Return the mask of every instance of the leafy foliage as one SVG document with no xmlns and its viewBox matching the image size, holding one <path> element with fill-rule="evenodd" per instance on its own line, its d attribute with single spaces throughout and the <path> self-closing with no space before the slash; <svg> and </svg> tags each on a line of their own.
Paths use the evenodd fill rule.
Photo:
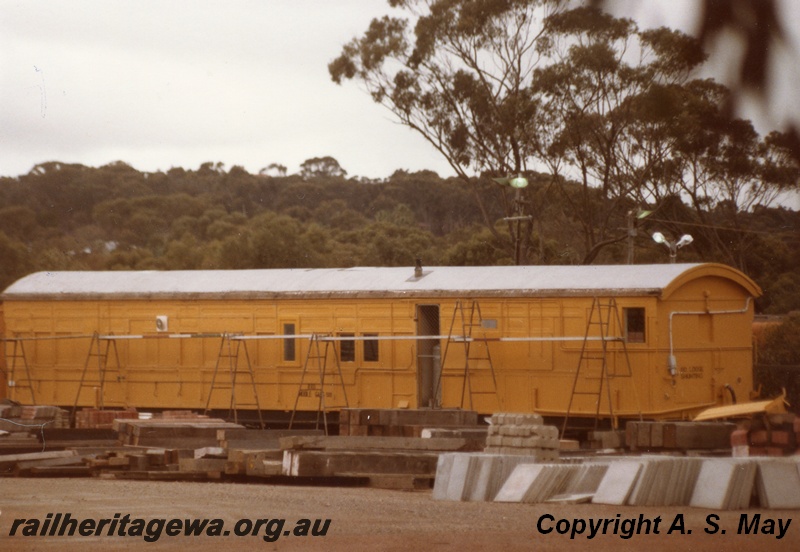
<svg viewBox="0 0 800 552">
<path fill-rule="evenodd" d="M 755 375 L 756 383 L 762 386 L 762 396 L 776 396 L 785 391 L 787 400 L 792 411 L 800 414 L 800 317 L 796 313 L 787 317 L 779 324 L 768 327 L 758 336 Z"/>
<path fill-rule="evenodd" d="M 34 168 L 28 175 L 0 179 L 0 287 L 5 287 L 18 278 L 34 270 L 217 269 L 294 267 L 412 266 L 417 257 L 426 265 L 511 265 L 515 260 L 506 238 L 509 222 L 503 221 L 504 209 L 491 186 L 482 180 L 467 189 L 455 178 L 444 179 L 429 170 L 413 173 L 398 171 L 382 181 L 322 174 L 316 176 L 251 174 L 236 166 L 225 172 L 221 164 L 207 163 L 195 170 L 174 168 L 164 172 L 142 173 L 120 162 L 97 168 L 53 162 Z M 766 292 L 758 307 L 766 312 L 784 312 L 799 308 L 800 245 L 797 241 L 800 213 L 779 208 L 760 208 L 742 214 L 741 225 L 747 232 L 717 230 L 723 239 L 738 244 L 743 264 Z M 547 175 L 533 174 L 525 191 L 529 212 L 536 213 L 528 241 L 528 259 L 538 264 L 576 264 L 582 262 L 582 237 L 568 213 L 570 197 L 585 193 L 580 183 L 563 180 L 556 189 Z M 666 225 L 679 231 L 694 219 L 692 208 L 677 197 L 664 198 L 655 221 L 643 219 L 635 244 L 637 262 L 667 262 L 666 252 L 649 238 L 648 232 Z M 680 253 L 683 261 L 724 260 L 711 241 L 696 233 L 698 240 Z M 598 256 L 598 262 L 623 263 L 627 254 L 623 243 L 606 247 Z M 55 202 L 58 189 L 82 194 L 84 204 L 68 201 L 64 207 Z M 709 223 L 724 222 L 723 207 L 714 207 L 703 213 Z M 494 225 L 494 231 L 486 227 L 474 194 L 479 194 Z M 602 202 L 600 195 L 591 195 L 591 201 Z"/>
<path fill-rule="evenodd" d="M 748 121 L 732 120 L 728 109 L 729 91 L 717 83 L 692 79 L 693 71 L 707 59 L 700 40 L 667 28 L 640 30 L 633 21 L 603 12 L 598 1 L 584 5 L 556 0 L 391 0 L 402 16 L 376 19 L 362 36 L 349 42 L 328 69 L 334 81 L 357 80 L 403 124 L 423 135 L 445 157 L 461 179 L 477 191 L 487 184 L 471 175 L 482 175 L 490 184 L 510 175 L 546 170 L 550 183 L 562 194 L 563 218 L 570 220 L 582 235 L 575 251 L 586 264 L 603 258 L 602 251 L 627 240 L 626 215 L 634 208 L 669 202 L 672 197 L 688 200 L 687 222 L 697 225 L 717 258 L 743 267 L 747 240 L 730 240 L 714 229 L 721 225 L 739 231 L 746 213 L 757 206 L 767 206 L 786 188 L 796 189 L 800 172 L 793 134 L 774 133 L 762 140 Z M 510 224 L 506 233 L 486 211 L 485 193 L 476 193 L 486 229 L 509 250 L 518 247 L 517 261 L 532 262 L 538 249 L 534 242 L 534 222 Z M 495 203 L 501 205 L 506 218 L 512 218 L 531 197 L 511 197 L 507 186 L 494 185 Z M 578 190 L 564 182 L 579 182 Z"/>
</svg>

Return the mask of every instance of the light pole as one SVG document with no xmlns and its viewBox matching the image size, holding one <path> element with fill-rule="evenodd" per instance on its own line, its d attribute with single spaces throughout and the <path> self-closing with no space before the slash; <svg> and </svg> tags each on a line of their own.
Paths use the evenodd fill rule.
<svg viewBox="0 0 800 552">
<path fill-rule="evenodd" d="M 531 220 L 531 215 L 524 215 L 524 201 L 522 198 L 521 191 L 528 186 L 528 180 L 520 175 L 516 177 L 511 179 L 494 179 L 500 183 L 506 183 L 515 189 L 515 197 L 514 201 L 515 207 L 515 215 L 510 217 L 504 217 L 504 221 L 516 222 L 515 241 L 515 264 L 519 266 L 521 259 L 521 236 L 520 231 L 522 220 Z"/>
<path fill-rule="evenodd" d="M 677 250 L 693 242 L 693 237 L 687 233 L 681 236 L 677 242 L 669 241 L 661 232 L 656 232 L 652 234 L 653 240 L 657 243 L 663 244 L 669 249 L 670 257 L 670 263 L 676 263 Z"/>
<path fill-rule="evenodd" d="M 643 219 L 652 214 L 652 211 L 640 209 L 636 211 L 630 209 L 627 213 L 627 264 L 634 264 L 634 253 L 635 239 L 637 235 L 637 225 L 638 221 Z"/>
</svg>

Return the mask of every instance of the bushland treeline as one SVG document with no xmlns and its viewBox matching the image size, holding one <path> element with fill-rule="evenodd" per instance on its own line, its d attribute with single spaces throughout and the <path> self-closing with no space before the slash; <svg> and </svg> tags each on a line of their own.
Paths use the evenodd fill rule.
<svg viewBox="0 0 800 552">
<path fill-rule="evenodd" d="M 352 178 L 330 156 L 306 160 L 298 174 L 287 175 L 284 167 L 274 164 L 255 175 L 238 166 L 227 168 L 221 163 L 203 163 L 197 170 L 174 168 L 164 172 L 142 172 L 121 161 L 97 168 L 54 161 L 37 165 L 26 176 L 0 178 L 0 289 L 34 270 L 146 270 L 335 267 L 360 266 L 413 266 L 417 258 L 425 265 L 501 265 L 515 262 L 514 221 L 505 221 L 507 191 L 490 179 L 478 179 L 469 187 L 458 178 L 442 178 L 430 171 L 411 173 L 399 170 L 386 179 Z M 766 291 L 757 308 L 765 313 L 783 313 L 800 308 L 800 213 L 781 207 L 758 207 L 742 215 L 745 223 L 736 230 L 715 224 L 715 206 L 701 219 L 676 196 L 651 206 L 652 215 L 635 221 L 634 258 L 637 263 L 668 263 L 668 251 L 649 237 L 656 229 L 674 237 L 690 232 L 696 240 L 678 252 L 679 262 L 717 261 L 736 266 L 752 277 Z M 522 192 L 523 210 L 533 215 L 525 258 L 532 264 L 578 264 L 586 259 L 585 243 L 564 190 L 585 194 L 578 183 L 554 182 L 550 176 L 528 173 L 529 186 Z M 626 263 L 630 244 L 621 241 L 604 248 L 593 262 L 600 264 Z M 631 215 L 620 209 L 609 223 L 625 229 Z"/>
</svg>

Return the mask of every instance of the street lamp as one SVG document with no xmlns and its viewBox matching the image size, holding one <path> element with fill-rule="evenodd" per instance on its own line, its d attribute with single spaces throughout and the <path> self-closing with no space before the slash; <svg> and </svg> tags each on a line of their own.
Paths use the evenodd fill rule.
<svg viewBox="0 0 800 552">
<path fill-rule="evenodd" d="M 502 185 L 506 184 L 515 189 L 515 197 L 514 201 L 515 207 L 515 215 L 510 217 L 504 217 L 503 220 L 509 222 L 516 222 L 515 243 L 515 264 L 519 266 L 521 259 L 521 237 L 520 233 L 522 220 L 532 220 L 531 215 L 524 215 L 524 201 L 521 194 L 522 190 L 528 186 L 528 180 L 520 174 L 514 178 L 493 178 L 494 181 Z"/>
<path fill-rule="evenodd" d="M 639 209 L 637 211 L 629 210 L 627 213 L 627 264 L 634 264 L 634 251 L 635 239 L 637 235 L 637 226 L 638 222 L 648 217 L 653 211 Z"/>
<path fill-rule="evenodd" d="M 677 242 L 669 241 L 661 232 L 656 232 L 652 234 L 653 240 L 657 243 L 665 245 L 669 249 L 670 255 L 670 263 L 676 263 L 677 250 L 693 242 L 693 237 L 687 233 L 681 236 Z"/>
</svg>

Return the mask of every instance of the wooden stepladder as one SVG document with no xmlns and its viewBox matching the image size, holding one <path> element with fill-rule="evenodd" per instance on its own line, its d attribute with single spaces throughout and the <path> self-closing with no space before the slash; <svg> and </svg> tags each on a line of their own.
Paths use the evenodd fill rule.
<svg viewBox="0 0 800 552">
<path fill-rule="evenodd" d="M 632 377 L 632 372 L 623 331 L 623 324 L 614 297 L 604 301 L 594 296 L 587 320 L 586 330 L 581 349 L 578 364 L 573 382 L 569 401 L 561 432 L 563 439 L 568 431 L 586 430 L 586 426 L 577 425 L 569 426 L 570 416 L 577 397 L 587 397 L 594 408 L 594 429 L 597 429 L 601 415 L 601 405 L 605 397 L 608 411 L 603 413 L 609 418 L 614 429 L 618 428 L 618 418 L 614 411 L 611 386 L 614 377 Z M 609 356 L 611 343 L 619 343 L 625 360 L 625 371 L 619 372 L 615 369 L 613 374 L 610 369 Z M 615 330 L 620 335 L 611 335 Z"/>
<path fill-rule="evenodd" d="M 234 423 L 238 423 L 238 409 L 248 407 L 254 407 L 258 414 L 260 428 L 264 429 L 264 423 L 260 406 L 254 373 L 246 342 L 235 335 L 223 334 L 221 338 L 220 347 L 208 394 L 204 413 L 209 413 L 213 392 L 221 390 L 230 390 L 229 412 L 228 416 L 233 419 Z M 237 397 L 237 381 L 240 375 L 248 379 L 252 389 L 253 401 L 246 402 Z M 240 356 L 244 355 L 244 366 L 240 366 Z"/>
<path fill-rule="evenodd" d="M 90 387 L 96 389 L 96 407 L 102 411 L 105 407 L 105 386 L 108 372 L 116 372 L 118 381 L 121 377 L 120 370 L 120 362 L 115 338 L 111 336 L 101 336 L 95 331 L 91 338 L 90 346 L 81 376 L 72 411 L 72 419 L 74 420 L 83 387 Z M 97 379 L 87 378 L 92 366 L 97 368 Z M 109 365 L 109 360 L 112 356 L 115 364 L 112 369 Z"/>
<path fill-rule="evenodd" d="M 462 346 L 464 358 L 464 365 L 462 383 L 461 408 L 464 408 L 468 396 L 468 409 L 473 410 L 473 397 L 477 395 L 494 395 L 497 403 L 495 411 L 502 410 L 502 403 L 498 392 L 496 376 L 488 344 L 488 340 L 485 336 L 475 337 L 474 332 L 475 328 L 484 329 L 484 321 L 478 301 L 470 300 L 467 306 L 463 300 L 457 300 L 455 305 L 448 335 L 441 357 L 441 366 L 444 366 L 451 343 Z M 472 379 L 478 363 L 488 365 L 491 377 L 491 389 L 476 387 Z M 436 392 L 440 392 L 443 370 L 440 369 Z M 457 333 L 460 325 L 460 334 Z"/>
<path fill-rule="evenodd" d="M 334 338 L 327 334 L 311 334 L 310 341 L 293 410 L 290 418 L 289 429 L 293 427 L 301 397 L 310 397 L 316 394 L 318 398 L 315 429 L 319 429 L 321 417 L 324 431 L 328 436 L 328 412 L 349 407 L 341 365 L 335 343 L 339 338 Z M 326 402 L 327 389 L 331 386 L 330 378 L 338 376 L 345 405 L 336 405 Z M 316 368 L 317 381 L 305 383 L 308 373 L 314 369 L 314 364 Z M 331 350 L 333 354 L 335 370 L 331 371 L 328 366 L 328 357 Z"/>
<path fill-rule="evenodd" d="M 7 380 L 9 383 L 9 387 L 13 386 L 16 390 L 25 389 L 29 391 L 32 405 L 36 405 L 35 395 L 24 345 L 24 339 L 19 339 L 10 338 L 4 340 L 4 353 L 6 361 L 6 366 L 8 370 Z M 16 400 L 20 400 L 21 396 L 15 395 Z"/>
</svg>

